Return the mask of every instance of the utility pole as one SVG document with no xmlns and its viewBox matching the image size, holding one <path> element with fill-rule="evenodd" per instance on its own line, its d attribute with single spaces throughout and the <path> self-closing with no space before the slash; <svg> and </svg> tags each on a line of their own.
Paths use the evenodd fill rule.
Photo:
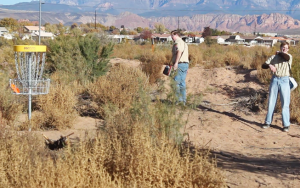
<svg viewBox="0 0 300 188">
<path fill-rule="evenodd" d="M 254 30 L 255 37 L 257 35 L 256 30 L 256 28 L 257 24 L 255 19 L 255 32 Z"/>
<path fill-rule="evenodd" d="M 39 0 L 39 37 L 38 41 L 39 39 L 38 43 L 40 46 L 40 42 L 41 28 L 41 5 L 46 3 L 43 2 L 42 4 L 41 0 Z"/>
<path fill-rule="evenodd" d="M 179 32 L 179 15 L 178 18 L 178 29 L 177 29 Z"/>
<path fill-rule="evenodd" d="M 41 0 L 39 0 L 39 42 L 38 40 L 39 43 L 38 43 L 40 46 L 40 41 L 41 29 Z"/>
<path fill-rule="evenodd" d="M 96 28 L 96 9 L 95 11 L 95 30 Z"/>
</svg>

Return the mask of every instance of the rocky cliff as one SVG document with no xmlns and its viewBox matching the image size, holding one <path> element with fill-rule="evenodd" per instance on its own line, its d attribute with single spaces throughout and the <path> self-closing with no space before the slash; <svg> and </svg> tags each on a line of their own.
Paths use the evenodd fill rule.
<svg viewBox="0 0 300 188">
<path fill-rule="evenodd" d="M 236 31 L 244 32 L 265 31 L 275 31 L 282 30 L 300 28 L 300 21 L 286 15 L 277 13 L 270 13 L 272 14 L 252 15 L 248 15 L 244 16 L 228 14 L 213 14 L 195 15 L 191 17 L 183 16 L 185 17 L 160 17 L 158 18 L 154 17 L 150 19 L 153 22 L 158 22 L 164 24 L 167 28 L 174 29 L 178 28 L 178 21 L 179 23 L 179 28 L 184 28 L 188 30 L 203 30 L 203 28 L 208 26 L 219 30 Z"/>
</svg>

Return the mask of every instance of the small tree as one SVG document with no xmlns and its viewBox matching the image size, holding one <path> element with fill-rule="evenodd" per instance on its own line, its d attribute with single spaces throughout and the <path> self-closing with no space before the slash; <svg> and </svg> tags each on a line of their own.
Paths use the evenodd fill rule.
<svg viewBox="0 0 300 188">
<path fill-rule="evenodd" d="M 156 33 L 160 33 L 160 34 L 164 33 L 166 29 L 164 25 L 159 23 L 155 24 L 155 31 Z"/>
<path fill-rule="evenodd" d="M 50 32 L 55 34 L 59 34 L 58 28 L 56 24 L 45 23 L 44 27 L 45 25 L 45 31 Z"/>
<path fill-rule="evenodd" d="M 112 33 L 113 34 L 117 35 L 120 34 L 119 28 L 118 30 L 117 28 L 113 30 Z"/>
<path fill-rule="evenodd" d="M 67 29 L 66 28 L 62 23 L 58 23 L 60 24 L 57 24 L 57 28 L 59 32 L 60 35 L 64 35 L 65 34 Z"/>
<path fill-rule="evenodd" d="M 77 23 L 74 23 L 71 25 L 71 29 L 77 28 L 78 26 L 78 24 Z"/>
<path fill-rule="evenodd" d="M 213 40 L 212 41 L 211 36 L 207 36 L 206 38 L 205 36 L 205 41 L 204 41 L 207 46 L 211 46 L 211 45 L 216 43 L 217 42 Z"/>
<path fill-rule="evenodd" d="M 115 30 L 117 28 L 114 26 L 110 26 L 109 29 L 111 31 Z"/>
<path fill-rule="evenodd" d="M 211 36 L 212 35 L 212 31 L 211 31 L 210 27 L 204 27 L 204 32 L 203 30 L 202 37 L 204 38 L 208 36 Z"/>
<path fill-rule="evenodd" d="M 69 36 L 61 35 L 57 37 L 53 40 L 49 40 L 48 47 L 49 51 L 47 51 L 47 60 L 48 64 L 46 70 L 47 73 L 51 74 L 55 72 L 59 72 L 68 78 L 68 81 L 72 81 L 76 80 L 78 81 L 93 80 L 98 77 L 106 73 L 108 66 L 108 61 L 109 56 L 112 52 L 114 45 L 110 43 L 105 46 L 101 49 L 102 44 L 100 39 L 94 32 L 93 34 L 89 34 L 84 37 L 73 37 Z"/>
<path fill-rule="evenodd" d="M 128 34 L 126 30 L 125 29 L 121 29 L 123 30 L 120 32 L 120 35 L 127 35 Z"/>
<path fill-rule="evenodd" d="M 128 34 L 131 35 L 137 35 L 137 32 L 133 30 L 131 30 L 131 32 L 130 30 Z"/>
<path fill-rule="evenodd" d="M 137 27 L 136 30 L 139 34 L 140 33 L 143 31 L 143 28 L 141 27 Z"/>
<path fill-rule="evenodd" d="M 0 20 L 0 27 L 5 27 L 13 31 L 17 31 L 18 27 L 18 23 L 16 19 L 12 18 L 2 18 L 4 19 Z"/>
<path fill-rule="evenodd" d="M 140 35 L 142 39 L 147 40 L 151 39 L 152 37 L 152 32 L 149 30 L 145 30 L 140 34 L 142 35 Z"/>
<path fill-rule="evenodd" d="M 94 34 L 90 34 L 88 35 L 80 38 L 79 42 L 78 42 L 81 53 L 84 58 L 85 58 L 87 67 L 89 80 L 93 80 L 95 78 L 102 75 L 106 72 L 107 68 L 108 60 L 107 60 L 113 49 L 113 45 L 109 43 L 108 47 L 104 47 L 101 52 L 100 58 L 101 58 L 99 62 L 99 58 L 98 53 L 99 51 L 101 42 L 99 38 Z"/>
</svg>

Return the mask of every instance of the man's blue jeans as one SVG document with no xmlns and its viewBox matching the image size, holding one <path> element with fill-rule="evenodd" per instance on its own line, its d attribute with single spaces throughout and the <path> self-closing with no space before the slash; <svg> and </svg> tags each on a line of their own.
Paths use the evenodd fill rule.
<svg viewBox="0 0 300 188">
<path fill-rule="evenodd" d="M 279 77 L 273 76 L 271 80 L 269 91 L 268 111 L 265 121 L 266 124 L 270 124 L 272 123 L 273 115 L 277 100 L 278 92 L 280 93 L 280 97 L 282 110 L 282 118 L 283 126 L 286 127 L 290 126 L 290 114 L 289 110 L 290 100 L 290 92 L 289 77 L 287 76 L 283 77 Z"/>
<path fill-rule="evenodd" d="M 185 82 L 189 65 L 188 63 L 180 63 L 182 64 L 178 64 L 178 67 L 176 77 L 175 75 L 174 79 L 176 83 L 176 95 L 178 99 L 179 103 L 180 102 L 186 103 L 186 82 Z"/>
</svg>

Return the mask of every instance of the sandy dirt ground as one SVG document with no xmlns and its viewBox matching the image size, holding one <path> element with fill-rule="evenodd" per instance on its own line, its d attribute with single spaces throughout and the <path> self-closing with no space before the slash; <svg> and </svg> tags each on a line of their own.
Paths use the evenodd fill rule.
<svg viewBox="0 0 300 188">
<path fill-rule="evenodd" d="M 195 94 L 202 93 L 203 97 L 201 105 L 187 115 L 188 121 L 184 129 L 188 134 L 188 138 L 193 144 L 208 148 L 210 148 L 224 174 L 228 187 L 277 187 L 300 187 L 300 126 L 292 124 L 289 133 L 282 132 L 281 118 L 281 114 L 275 113 L 273 123 L 271 127 L 267 129 L 261 129 L 261 126 L 264 121 L 266 111 L 252 112 L 247 108 L 250 98 L 253 98 L 259 94 L 262 98 L 267 92 L 267 86 L 260 84 L 256 77 L 256 70 L 239 70 L 228 67 L 209 70 L 201 67 L 194 67 L 189 69 L 187 77 L 187 90 L 188 94 Z M 77 140 L 88 134 L 92 135 L 94 131 L 103 121 L 89 117 L 78 117 L 72 129 L 60 131 L 46 131 L 42 133 L 52 139 L 58 139 L 61 135 L 65 135 L 74 132 L 70 139 Z M 135 60 L 131 61 L 117 58 L 111 60 L 111 64 L 120 63 L 133 67 L 139 67 L 139 62 Z"/>
</svg>

